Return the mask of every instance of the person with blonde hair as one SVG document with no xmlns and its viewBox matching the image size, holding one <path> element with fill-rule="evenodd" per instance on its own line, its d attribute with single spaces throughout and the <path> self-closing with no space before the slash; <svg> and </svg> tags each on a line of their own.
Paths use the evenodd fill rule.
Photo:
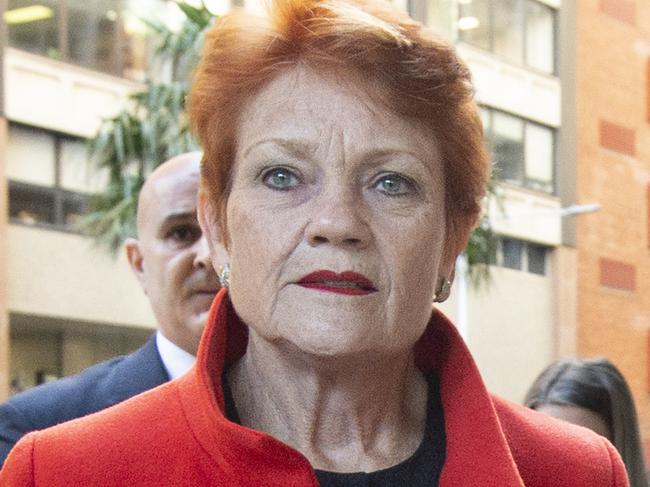
<svg viewBox="0 0 650 487">
<path fill-rule="evenodd" d="M 371 486 L 625 487 L 628 481 L 618 453 L 606 439 L 579 427 L 569 431 L 552 419 L 488 394 L 472 357 L 452 324 L 431 304 L 448 298 L 455 262 L 479 216 L 490 170 L 468 69 L 449 46 L 387 2 L 379 0 L 278 0 L 261 16 L 237 10 L 221 18 L 209 32 L 188 100 L 189 117 L 203 148 L 199 220 L 224 287 L 214 300 L 194 368 L 186 376 L 103 413 L 25 437 L 15 448 L 0 476 L 2 485 L 256 486 Z"/>
</svg>

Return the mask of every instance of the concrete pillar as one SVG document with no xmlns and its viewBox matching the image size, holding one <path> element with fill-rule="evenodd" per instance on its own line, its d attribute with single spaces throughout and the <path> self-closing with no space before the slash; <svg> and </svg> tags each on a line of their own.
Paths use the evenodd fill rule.
<svg viewBox="0 0 650 487">
<path fill-rule="evenodd" d="M 554 252 L 552 266 L 554 283 L 553 287 L 555 294 L 554 300 L 555 306 L 555 358 L 562 358 L 575 356 L 577 351 L 577 287 L 578 283 L 577 262 L 577 252 L 575 248 L 568 246 L 558 246 Z"/>
<path fill-rule="evenodd" d="M 4 47 L 6 43 L 6 28 L 3 19 L 7 4 L 6 0 L 0 0 L 0 402 L 9 397 L 9 362 L 10 342 L 7 279 L 8 281 L 7 262 L 8 245 L 7 241 L 8 227 L 8 194 L 5 163 L 6 159 L 7 124 L 4 108 Z"/>
</svg>

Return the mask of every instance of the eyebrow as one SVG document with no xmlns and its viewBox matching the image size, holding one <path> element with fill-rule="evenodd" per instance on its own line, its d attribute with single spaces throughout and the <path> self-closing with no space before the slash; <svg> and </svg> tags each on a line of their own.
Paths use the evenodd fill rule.
<svg viewBox="0 0 650 487">
<path fill-rule="evenodd" d="M 262 145 L 274 145 L 286 150 L 291 155 L 299 158 L 307 156 L 314 153 L 317 148 L 315 144 L 298 139 L 267 138 L 256 142 L 245 150 L 241 157 L 247 157 L 250 152 Z"/>
<path fill-rule="evenodd" d="M 197 220 L 197 214 L 196 210 L 192 211 L 185 211 L 181 212 L 171 213 L 166 216 L 165 217 L 162 222 L 163 226 L 177 221 L 190 220 Z"/>
<path fill-rule="evenodd" d="M 282 149 L 286 150 L 289 154 L 295 157 L 300 158 L 307 156 L 317 150 L 316 144 L 296 139 L 269 138 L 256 142 L 245 150 L 242 156 L 245 158 L 248 154 L 259 146 L 268 144 L 278 146 Z M 426 163 L 415 153 L 409 149 L 391 148 L 382 148 L 378 149 L 373 149 L 363 154 L 363 159 L 377 158 L 381 158 L 393 155 L 405 155 L 409 156 L 424 166 L 427 170 L 431 170 Z"/>
</svg>

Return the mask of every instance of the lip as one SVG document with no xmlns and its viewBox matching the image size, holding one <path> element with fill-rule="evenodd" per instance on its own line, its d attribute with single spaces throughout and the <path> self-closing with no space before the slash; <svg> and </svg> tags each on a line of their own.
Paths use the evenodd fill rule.
<svg viewBox="0 0 650 487">
<path fill-rule="evenodd" d="M 218 293 L 219 289 L 197 289 L 193 291 L 192 290 L 191 294 L 200 296 L 207 295 L 214 296 Z"/>
<path fill-rule="evenodd" d="M 371 280 L 361 274 L 350 271 L 339 273 L 327 270 L 318 270 L 307 275 L 301 278 L 296 284 L 302 287 L 318 291 L 357 296 L 373 294 L 378 291 Z"/>
</svg>

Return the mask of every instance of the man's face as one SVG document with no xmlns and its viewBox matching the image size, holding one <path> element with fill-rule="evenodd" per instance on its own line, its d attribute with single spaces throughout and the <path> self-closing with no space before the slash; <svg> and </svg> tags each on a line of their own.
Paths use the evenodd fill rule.
<svg viewBox="0 0 650 487">
<path fill-rule="evenodd" d="M 131 239 L 127 244 L 127 252 L 132 268 L 138 277 L 149 300 L 161 331 L 165 337 L 192 354 L 196 353 L 209 308 L 219 287 L 216 274 L 210 263 L 207 245 L 197 221 L 196 208 L 199 177 L 198 164 L 184 164 L 176 169 L 156 175 L 143 187 L 138 213 L 138 240 Z"/>
</svg>

